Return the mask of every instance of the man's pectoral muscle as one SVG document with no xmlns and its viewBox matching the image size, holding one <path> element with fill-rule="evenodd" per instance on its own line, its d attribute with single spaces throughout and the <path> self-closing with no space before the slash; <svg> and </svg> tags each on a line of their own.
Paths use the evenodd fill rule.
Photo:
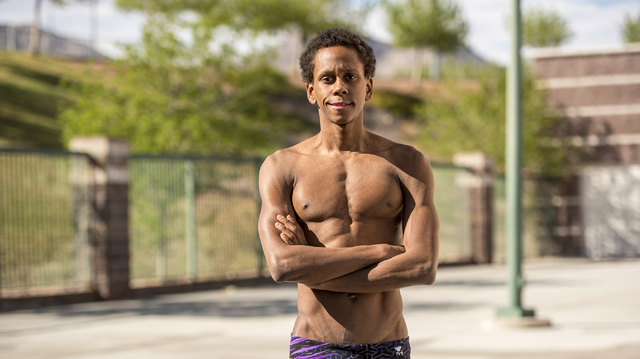
<svg viewBox="0 0 640 359">
<path fill-rule="evenodd" d="M 289 234 L 294 241 L 286 242 L 285 236 L 281 236 L 285 228 L 277 228 L 275 223 L 280 223 L 278 216 L 289 217 L 293 224 L 295 213 L 291 200 L 294 177 L 291 171 L 296 159 L 284 151 L 279 151 L 266 159 L 260 171 L 260 192 L 262 200 L 262 205 L 259 221 L 259 231 L 262 244 L 272 276 L 277 281 L 284 281 L 311 284 L 325 282 L 352 273 L 405 252 L 403 248 L 386 244 L 377 244 L 340 248 L 319 247 L 311 245 L 292 245 L 307 243 L 304 233 L 299 225 L 291 226 Z"/>
<path fill-rule="evenodd" d="M 402 210 L 401 217 L 405 249 L 400 254 L 380 260 L 339 276 L 323 281 L 298 281 L 306 284 L 313 289 L 352 293 L 371 293 L 389 291 L 417 284 L 431 284 L 435 279 L 438 255 L 438 220 L 433 203 L 433 175 L 427 160 L 418 152 L 412 149 L 411 153 L 401 157 L 409 159 L 399 163 L 397 175 L 399 180 L 398 186 L 402 194 Z M 309 241 L 298 222 L 292 215 L 285 217 L 279 216 L 273 228 L 280 230 L 281 243 L 292 244 L 301 244 Z M 393 244 L 393 230 L 386 234 L 384 229 L 393 228 L 393 223 L 384 223 L 385 219 L 381 217 L 368 222 L 363 220 L 363 233 L 359 233 L 359 237 L 365 236 L 365 243 L 384 241 Z M 328 243 L 333 243 L 333 238 L 323 238 Z M 343 236 L 347 241 L 341 245 L 348 245 L 349 236 Z M 372 233 L 367 233 L 366 229 L 373 229 Z M 318 226 L 311 223 L 303 226 Z M 377 235 L 383 238 L 368 238 Z M 315 233 L 323 231 L 321 226 Z M 359 260 L 357 256 L 349 260 Z M 308 247 L 292 245 L 291 247 Z M 371 216 L 361 216 L 367 218 Z"/>
</svg>

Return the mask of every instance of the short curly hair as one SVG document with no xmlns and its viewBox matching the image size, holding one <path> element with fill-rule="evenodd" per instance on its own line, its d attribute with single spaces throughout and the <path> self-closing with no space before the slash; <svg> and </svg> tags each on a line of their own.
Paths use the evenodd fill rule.
<svg viewBox="0 0 640 359">
<path fill-rule="evenodd" d="M 331 28 L 322 31 L 308 43 L 307 47 L 300 57 L 301 76 L 303 81 L 310 84 L 314 82 L 314 62 L 317 51 L 324 48 L 336 46 L 343 46 L 355 50 L 360 60 L 364 66 L 364 73 L 366 78 L 371 78 L 375 75 L 376 60 L 372 48 L 358 35 L 348 30 L 341 28 Z"/>
</svg>

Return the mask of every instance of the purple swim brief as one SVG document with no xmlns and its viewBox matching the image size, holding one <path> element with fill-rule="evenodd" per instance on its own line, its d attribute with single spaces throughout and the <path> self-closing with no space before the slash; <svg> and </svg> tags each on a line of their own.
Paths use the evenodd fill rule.
<svg viewBox="0 0 640 359">
<path fill-rule="evenodd" d="M 340 344 L 321 342 L 304 338 L 298 337 L 292 334 L 290 344 L 290 358 L 301 359 L 365 359 L 393 358 L 410 359 L 410 350 L 409 337 L 402 339 L 383 343 L 371 344 Z"/>
</svg>

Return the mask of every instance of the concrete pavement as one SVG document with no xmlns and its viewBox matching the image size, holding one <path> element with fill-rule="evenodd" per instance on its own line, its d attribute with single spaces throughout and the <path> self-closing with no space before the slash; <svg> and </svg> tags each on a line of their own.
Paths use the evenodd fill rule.
<svg viewBox="0 0 640 359">
<path fill-rule="evenodd" d="M 552 327 L 531 329 L 496 329 L 489 326 L 496 308 L 506 304 L 505 267 L 500 265 L 484 266 L 445 267 L 439 270 L 436 285 L 403 289 L 405 314 L 409 328 L 414 359 L 475 359 L 538 358 L 553 359 L 640 358 L 640 260 L 592 261 L 584 259 L 545 259 L 526 263 L 524 271 L 527 282 L 524 298 L 525 307 L 535 308 L 539 317 L 551 320 Z M 295 286 L 284 284 L 270 287 L 233 289 L 161 296 L 145 300 L 131 300 L 93 303 L 0 313 L 0 357 L 4 359 L 22 358 L 142 358 L 214 358 L 229 359 L 242 358 L 281 359 L 287 357 L 288 337 L 296 315 Z"/>
</svg>

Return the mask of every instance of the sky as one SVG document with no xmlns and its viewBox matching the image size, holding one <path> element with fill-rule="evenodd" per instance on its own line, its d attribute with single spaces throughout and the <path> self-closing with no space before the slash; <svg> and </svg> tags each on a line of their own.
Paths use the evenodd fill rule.
<svg viewBox="0 0 640 359">
<path fill-rule="evenodd" d="M 621 47 L 622 43 L 620 28 L 626 13 L 637 16 L 640 12 L 640 0 L 521 0 L 522 8 L 543 6 L 554 8 L 568 21 L 570 29 L 574 32 L 573 38 L 562 47 L 573 50 L 594 50 Z M 510 10 L 510 0 L 457 0 L 469 25 L 469 34 L 466 42 L 474 52 L 489 61 L 505 64 L 508 58 L 509 44 L 505 18 Z M 121 54 L 118 43 L 134 43 L 139 41 L 144 17 L 138 13 L 124 13 L 115 8 L 113 0 L 99 0 L 96 13 L 99 26 L 98 41 L 98 49 L 112 57 Z M 92 11 L 88 4 L 73 4 L 63 7 L 57 7 L 45 0 L 42 11 L 42 28 L 67 37 L 88 41 L 90 37 L 90 22 Z M 0 24 L 19 25 L 31 24 L 35 0 L 0 0 Z M 386 19 L 382 10 L 376 7 L 364 24 L 365 34 L 377 40 L 391 43 L 392 38 L 386 28 Z"/>
</svg>

